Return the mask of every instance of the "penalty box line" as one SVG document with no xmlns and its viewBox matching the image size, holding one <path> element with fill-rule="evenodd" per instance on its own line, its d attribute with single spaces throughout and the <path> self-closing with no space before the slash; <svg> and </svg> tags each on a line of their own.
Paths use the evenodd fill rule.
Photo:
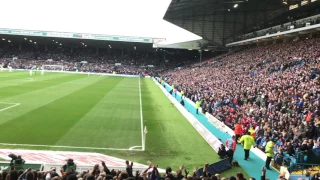
<svg viewBox="0 0 320 180">
<path fill-rule="evenodd" d="M 55 148 L 64 148 L 77 149 L 81 149 L 98 150 L 106 150 L 123 151 L 142 151 L 144 150 L 140 149 L 142 147 L 140 146 L 135 146 L 128 148 L 130 149 L 120 148 L 110 148 L 94 147 L 90 147 L 72 146 L 68 146 L 50 145 L 45 145 L 27 144 L 20 144 L 4 143 L 0 143 L 0 145 L 11 146 L 17 146 L 34 147 L 38 147 Z M 136 149 L 137 148 L 139 149 Z"/>
<path fill-rule="evenodd" d="M 11 106 L 1 109 L 0 108 L 0 112 L 5 111 L 6 110 L 20 105 L 20 103 L 12 103 L 4 102 L 0 102 L 0 104 L 4 104 L 11 105 Z"/>
</svg>

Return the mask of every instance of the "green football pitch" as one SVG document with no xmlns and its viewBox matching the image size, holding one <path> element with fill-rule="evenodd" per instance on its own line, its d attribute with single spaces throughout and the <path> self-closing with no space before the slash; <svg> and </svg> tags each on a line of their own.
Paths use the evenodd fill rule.
<svg viewBox="0 0 320 180">
<path fill-rule="evenodd" d="M 110 76 L 58 73 L 46 73 L 43 77 L 39 73 L 30 77 L 27 71 L 15 71 L 10 73 L 6 71 L 0 73 L 0 148 L 10 148 L 46 150 L 59 150 L 89 152 L 97 152 L 145 164 L 149 160 L 157 164 L 162 168 L 170 166 L 175 169 L 183 164 L 191 170 L 195 166 L 201 167 L 206 163 L 212 163 L 219 160 L 218 156 L 198 133 L 171 103 L 168 99 L 151 79 L 145 78 L 119 77 Z M 143 144 L 143 129 L 145 125 L 147 130 L 145 151 L 140 151 Z M 241 168 L 234 168 L 226 173 L 243 172 Z"/>
</svg>

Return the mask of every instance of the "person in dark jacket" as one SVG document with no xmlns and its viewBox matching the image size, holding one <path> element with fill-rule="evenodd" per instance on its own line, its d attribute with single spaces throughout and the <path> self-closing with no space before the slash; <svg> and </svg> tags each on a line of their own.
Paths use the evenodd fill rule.
<svg viewBox="0 0 320 180">
<path fill-rule="evenodd" d="M 129 177 L 134 177 L 133 174 L 132 170 L 133 164 L 133 162 L 131 162 L 131 165 L 127 159 L 126 161 L 126 171 Z"/>
<path fill-rule="evenodd" d="M 226 149 L 224 145 L 222 143 L 220 147 L 219 146 L 218 154 L 221 159 L 224 159 L 226 156 Z"/>
<path fill-rule="evenodd" d="M 313 139 L 316 133 L 315 134 L 316 130 L 316 126 L 315 128 L 314 123 L 309 123 L 309 126 L 307 127 L 306 136 L 308 139 Z"/>
<path fill-rule="evenodd" d="M 63 165 L 62 169 L 64 173 L 66 173 L 70 171 L 76 171 L 77 166 L 76 165 L 73 160 L 74 159 L 67 159 L 67 163 L 64 165 Z"/>
<path fill-rule="evenodd" d="M 294 156 L 294 148 L 291 144 L 291 142 L 287 142 L 286 147 L 285 149 L 287 154 L 290 156 Z"/>
</svg>

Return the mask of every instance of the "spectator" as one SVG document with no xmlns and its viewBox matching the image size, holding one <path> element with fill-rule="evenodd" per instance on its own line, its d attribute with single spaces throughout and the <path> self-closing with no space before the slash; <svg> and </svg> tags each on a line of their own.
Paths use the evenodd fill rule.
<svg viewBox="0 0 320 180">
<path fill-rule="evenodd" d="M 74 164 L 73 159 L 67 159 L 67 163 L 66 164 L 62 166 L 62 169 L 63 173 L 67 173 L 71 171 L 74 172 L 72 171 L 76 171 L 76 167 L 77 167 L 75 163 Z"/>
<path fill-rule="evenodd" d="M 294 148 L 291 144 L 291 142 L 287 142 L 286 147 L 285 145 L 285 150 L 288 155 L 290 156 L 294 156 Z"/>
<path fill-rule="evenodd" d="M 132 161 L 130 165 L 129 162 L 130 161 L 126 161 L 126 171 L 129 177 L 134 177 L 133 174 L 132 169 L 133 163 Z"/>
<path fill-rule="evenodd" d="M 234 152 L 235 152 L 237 143 L 236 141 L 236 137 L 234 136 L 232 136 L 232 138 L 227 140 L 226 142 L 226 146 L 228 149 L 226 153 L 230 161 L 230 164 L 232 164 Z"/>
<path fill-rule="evenodd" d="M 219 146 L 218 154 L 221 159 L 224 159 L 225 158 L 227 153 L 226 150 L 225 146 L 222 144 L 221 144 L 220 148 Z"/>
</svg>

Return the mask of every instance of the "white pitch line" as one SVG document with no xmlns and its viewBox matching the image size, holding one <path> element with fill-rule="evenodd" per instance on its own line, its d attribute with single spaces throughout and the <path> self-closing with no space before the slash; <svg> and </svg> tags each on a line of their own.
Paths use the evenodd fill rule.
<svg viewBox="0 0 320 180">
<path fill-rule="evenodd" d="M 142 146 L 134 146 L 129 148 L 130 151 L 135 150 L 143 151 L 141 150 L 143 149 L 134 149 L 137 148 L 142 148 Z"/>
<path fill-rule="evenodd" d="M 140 79 L 141 79 L 139 76 L 139 90 L 140 106 L 140 112 L 141 128 L 141 133 L 142 147 L 142 151 L 146 150 L 145 149 L 144 140 L 143 123 L 143 119 L 142 106 L 141 90 L 141 86 Z"/>
<path fill-rule="evenodd" d="M 4 102 L 0 102 L 0 104 L 15 104 L 13 105 L 17 104 L 21 104 L 19 103 L 12 103 Z"/>
<path fill-rule="evenodd" d="M 83 149 L 100 150 L 108 150 L 125 151 L 143 151 L 140 149 L 133 149 L 138 146 L 129 147 L 131 148 L 127 149 L 121 148 L 108 148 L 92 147 L 87 147 L 71 146 L 66 146 L 44 145 L 28 144 L 18 144 L 4 143 L 0 143 L 0 145 L 13 146 L 18 146 L 35 147 L 39 147 L 56 148 L 62 148 L 79 149 Z"/>
<path fill-rule="evenodd" d="M 6 108 L 0 109 L 0 113 L 1 112 L 6 110 L 20 105 L 20 103 L 16 103 L 18 104 L 15 104 Z M 2 104 L 4 104 L 3 102 Z"/>
</svg>

